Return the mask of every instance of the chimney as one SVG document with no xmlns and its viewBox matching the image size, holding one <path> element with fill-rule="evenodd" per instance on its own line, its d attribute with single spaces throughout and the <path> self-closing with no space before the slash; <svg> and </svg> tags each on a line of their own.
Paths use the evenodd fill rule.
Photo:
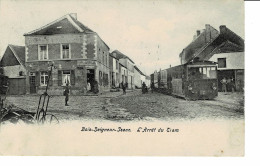
<svg viewBox="0 0 260 166">
<path fill-rule="evenodd" d="M 206 24 L 205 27 L 206 27 L 206 31 L 209 31 L 210 29 L 210 24 Z"/>
<path fill-rule="evenodd" d="M 193 38 L 193 42 L 197 37 L 197 35 L 194 35 Z"/>
<path fill-rule="evenodd" d="M 196 32 L 198 37 L 200 34 L 200 30 L 197 30 Z"/>
<path fill-rule="evenodd" d="M 205 43 L 207 43 L 211 41 L 211 31 L 210 24 L 206 24 L 205 27 L 206 27 L 205 34 Z"/>
<path fill-rule="evenodd" d="M 77 13 L 70 13 L 70 16 L 77 20 Z"/>
<path fill-rule="evenodd" d="M 221 25 L 220 28 L 220 33 L 222 33 L 226 31 L 226 25 Z"/>
</svg>

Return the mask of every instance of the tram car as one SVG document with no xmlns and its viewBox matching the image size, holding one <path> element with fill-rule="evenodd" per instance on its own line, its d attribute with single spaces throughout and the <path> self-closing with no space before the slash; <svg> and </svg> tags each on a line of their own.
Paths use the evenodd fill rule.
<svg viewBox="0 0 260 166">
<path fill-rule="evenodd" d="M 164 70 L 156 71 L 151 75 L 152 80 L 151 81 L 154 86 L 154 90 L 159 92 L 176 96 L 182 97 L 188 100 L 208 99 L 212 99 L 218 96 L 218 91 L 217 70 L 217 66 L 215 62 L 209 61 L 194 61 L 181 65 L 169 68 Z"/>
</svg>

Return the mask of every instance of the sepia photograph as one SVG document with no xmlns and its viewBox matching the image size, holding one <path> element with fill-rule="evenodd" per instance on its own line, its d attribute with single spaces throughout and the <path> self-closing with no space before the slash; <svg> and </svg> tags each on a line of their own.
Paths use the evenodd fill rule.
<svg viewBox="0 0 260 166">
<path fill-rule="evenodd" d="M 243 0 L 162 0 L 135 0 L 131 1 L 105 0 L 94 1 L 44 0 L 33 1 L 29 0 L 16 1 L 0 0 L 0 117 L 0 155 L 5 156 L 13 155 L 18 156 L 220 156 L 244 156 L 245 146 L 245 87 L 245 7 Z"/>
</svg>

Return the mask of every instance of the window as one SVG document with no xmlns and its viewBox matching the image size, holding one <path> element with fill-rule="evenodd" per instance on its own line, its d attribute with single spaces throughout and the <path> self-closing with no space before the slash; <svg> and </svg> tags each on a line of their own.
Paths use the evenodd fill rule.
<svg viewBox="0 0 260 166">
<path fill-rule="evenodd" d="M 71 82 L 71 71 L 69 70 L 66 70 L 62 71 L 62 85 L 65 86 L 66 86 L 67 82 L 70 86 Z"/>
<path fill-rule="evenodd" d="M 43 71 L 39 73 L 41 74 L 40 77 L 40 82 L 41 86 L 47 86 L 48 78 L 48 72 L 47 71 Z"/>
<path fill-rule="evenodd" d="M 218 58 L 218 68 L 226 68 L 226 58 Z"/>
<path fill-rule="evenodd" d="M 70 45 L 68 44 L 62 44 L 61 47 L 61 59 L 69 59 L 71 57 L 70 54 Z"/>
<path fill-rule="evenodd" d="M 119 65 L 117 60 L 116 63 L 116 69 L 119 69 Z"/>
<path fill-rule="evenodd" d="M 217 77 L 216 72 L 217 74 L 216 68 L 214 67 L 189 67 L 188 70 L 188 78 L 191 79 L 216 79 Z"/>
<path fill-rule="evenodd" d="M 48 46 L 46 45 L 39 45 L 38 50 L 38 56 L 39 60 L 44 60 L 48 59 Z"/>
<path fill-rule="evenodd" d="M 104 54 L 103 55 L 103 64 L 106 65 L 106 59 L 105 61 L 106 58 Z"/>
</svg>

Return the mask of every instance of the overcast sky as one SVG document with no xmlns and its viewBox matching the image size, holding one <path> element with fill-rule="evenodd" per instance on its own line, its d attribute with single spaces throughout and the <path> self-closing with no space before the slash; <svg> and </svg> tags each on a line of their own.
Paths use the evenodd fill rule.
<svg viewBox="0 0 260 166">
<path fill-rule="evenodd" d="M 0 0 L 0 56 L 2 56 L 8 44 L 20 45 L 24 45 L 24 38 L 23 34 L 36 29 L 53 21 L 69 13 L 77 13 L 78 20 L 99 34 L 102 39 L 109 45 L 111 52 L 116 49 L 130 57 L 142 71 L 149 75 L 155 70 L 167 68 L 171 65 L 180 65 L 179 54 L 192 40 L 196 30 L 205 28 L 205 24 L 210 24 L 218 30 L 220 25 L 225 25 L 235 33 L 244 38 L 244 2 L 240 0 L 170 0 L 156 1 L 150 0 L 114 1 L 110 0 L 96 1 L 67 1 L 63 0 L 41 1 L 8 1 Z"/>
</svg>

